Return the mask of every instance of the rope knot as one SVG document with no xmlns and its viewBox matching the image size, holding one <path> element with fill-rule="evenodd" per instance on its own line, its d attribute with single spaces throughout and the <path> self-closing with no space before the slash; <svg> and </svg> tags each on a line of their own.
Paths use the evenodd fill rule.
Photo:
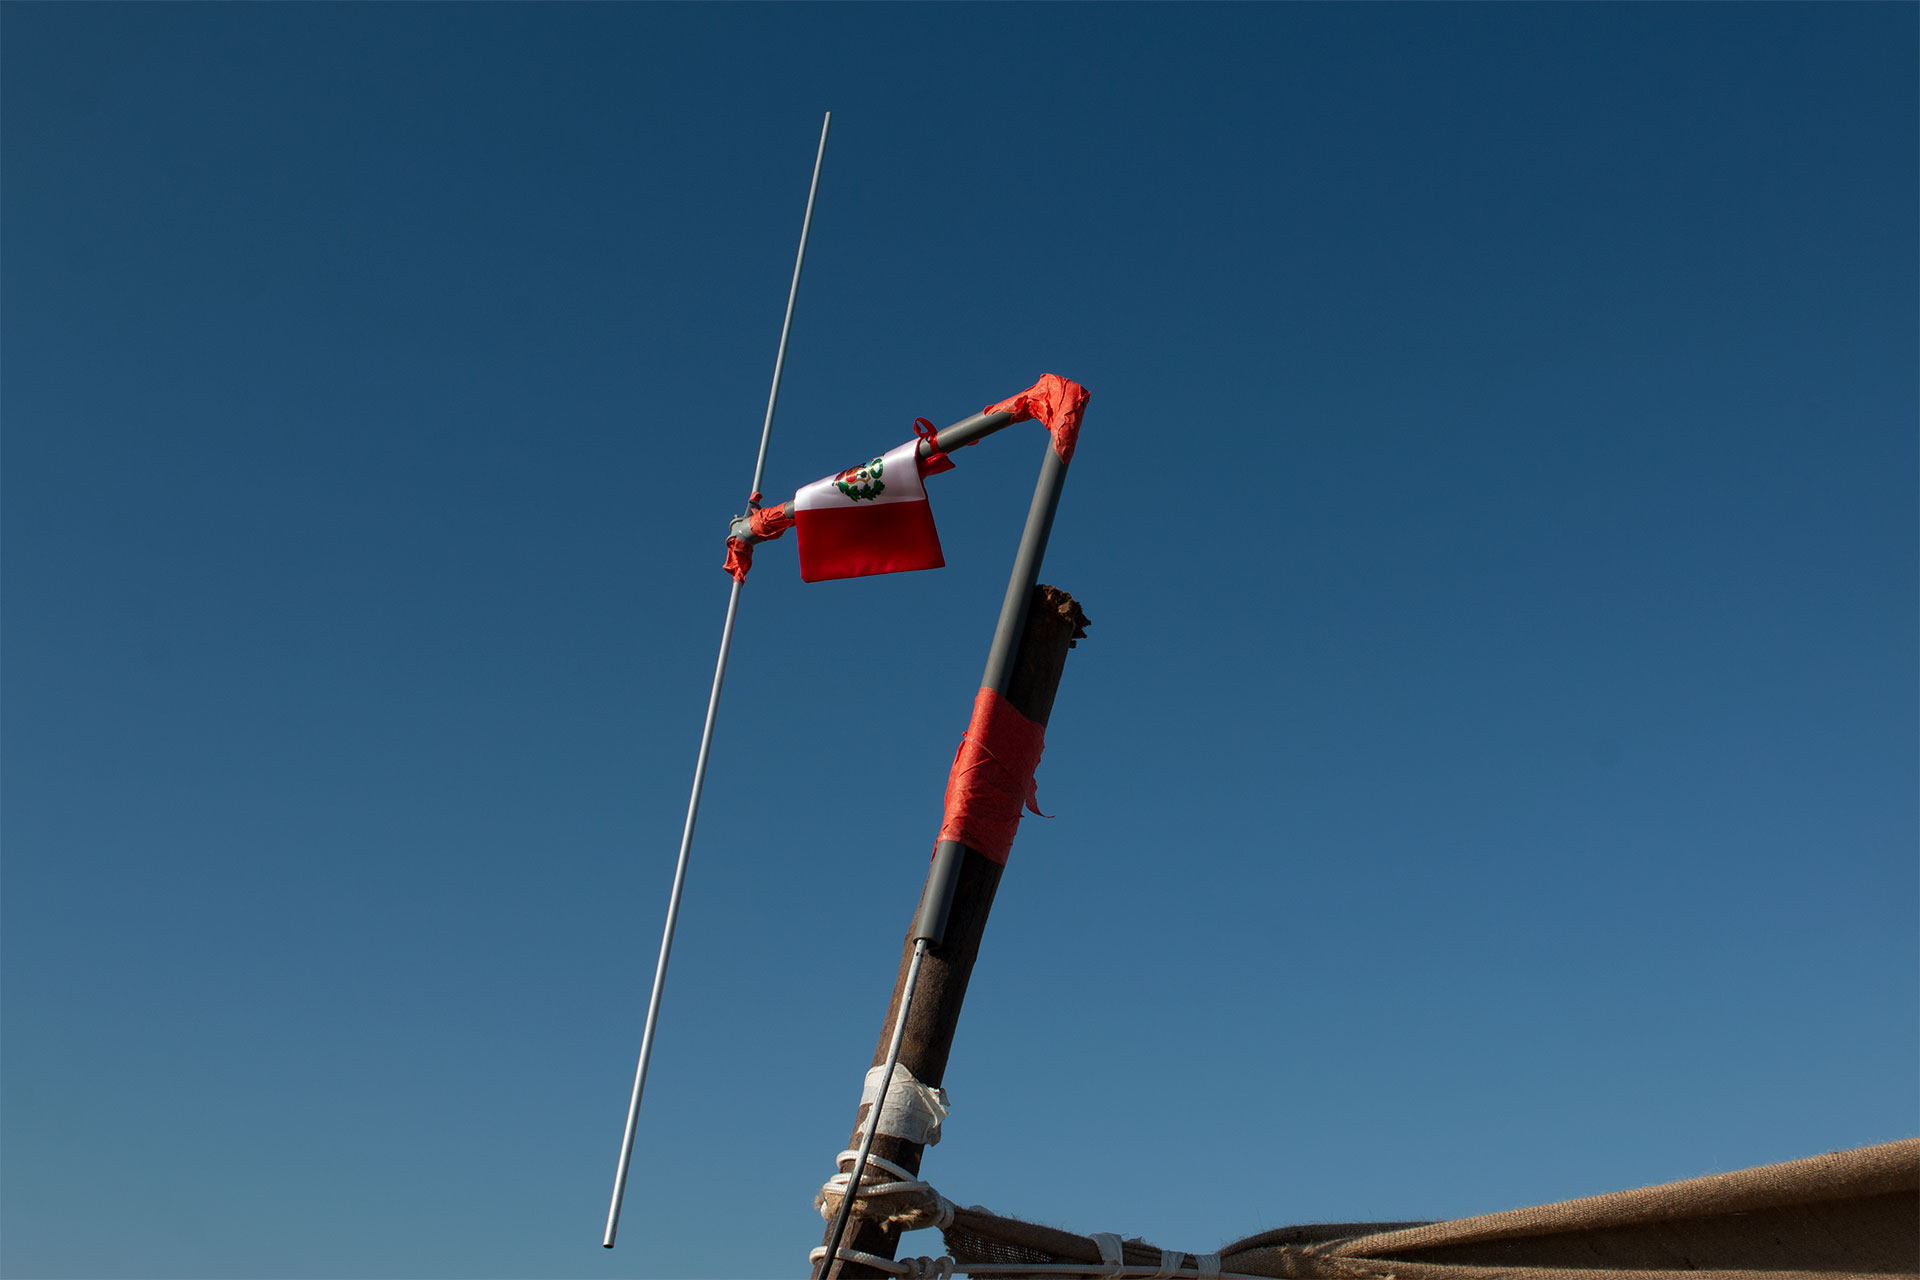
<svg viewBox="0 0 1920 1280">
<path fill-rule="evenodd" d="M 851 1215 L 899 1232 L 935 1225 L 944 1230 L 951 1222 L 955 1206 L 932 1187 L 897 1164 L 870 1154 L 858 1189 L 853 1192 L 854 1202 Z M 849 1149 L 840 1153 L 836 1163 L 842 1167 L 819 1188 L 814 1201 L 824 1221 L 832 1221 L 842 1201 L 848 1193 L 852 1166 L 859 1153 Z"/>
</svg>

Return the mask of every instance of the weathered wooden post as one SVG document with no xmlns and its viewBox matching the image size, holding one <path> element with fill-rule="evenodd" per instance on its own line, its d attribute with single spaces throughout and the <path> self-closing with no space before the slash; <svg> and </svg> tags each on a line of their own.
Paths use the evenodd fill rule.
<svg viewBox="0 0 1920 1280">
<path fill-rule="evenodd" d="M 962 1005 L 1005 864 L 961 843 L 943 840 L 923 891 L 922 905 L 903 945 L 902 960 L 873 1061 L 876 1068 L 884 1063 L 926 909 L 947 888 L 940 882 L 949 860 L 958 861 L 958 874 L 950 889 L 943 939 L 926 951 L 913 992 L 898 1062 L 923 1084 L 941 1086 Z M 1004 697 L 1026 719 L 1043 728 L 1048 722 L 1068 651 L 1084 633 L 1087 620 L 1078 603 L 1065 591 L 1039 584 L 1032 587 L 1018 641 L 1009 656 Z M 900 1233 L 856 1216 L 839 1243 L 840 1248 L 893 1258 Z M 873 1138 L 871 1153 L 917 1175 L 925 1146 L 881 1132 Z M 852 1280 L 857 1277 L 887 1277 L 888 1273 L 855 1260 L 824 1258 L 813 1274 Z M 857 1127 L 852 1143 L 859 1143 L 862 1132 Z"/>
</svg>

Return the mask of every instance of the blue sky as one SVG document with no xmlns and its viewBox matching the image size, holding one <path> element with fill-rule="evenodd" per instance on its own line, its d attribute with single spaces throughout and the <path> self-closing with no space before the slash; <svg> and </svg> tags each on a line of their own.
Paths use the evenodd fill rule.
<svg viewBox="0 0 1920 1280">
<path fill-rule="evenodd" d="M 1059 371 L 1094 393 L 1043 578 L 1075 592 L 1095 623 L 1065 673 L 1031 820 L 1012 855 L 947 1078 L 956 1111 L 925 1170 L 956 1201 L 1195 1251 L 1286 1222 L 1450 1217 L 1912 1136 L 1916 1112 L 1916 11 L 1911 5 L 1045 7 L 7 6 L 0 14 L 0 410 L 4 410 L 4 1273 L 15 1277 L 771 1277 L 799 1274 L 820 1230 L 809 1200 L 847 1134 L 1042 447 L 1038 427 L 1001 434 L 931 485 L 947 570 L 802 587 L 787 543 L 766 548 L 748 585 L 619 1249 L 597 1243 L 727 586 L 719 540 L 745 495 L 821 110 L 836 116 L 766 485 L 780 494 Z"/>
</svg>

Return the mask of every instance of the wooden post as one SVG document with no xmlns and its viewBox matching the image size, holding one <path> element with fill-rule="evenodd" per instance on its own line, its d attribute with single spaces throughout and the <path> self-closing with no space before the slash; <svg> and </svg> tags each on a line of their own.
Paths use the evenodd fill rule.
<svg viewBox="0 0 1920 1280">
<path fill-rule="evenodd" d="M 981 944 L 986 922 L 1004 867 L 970 848 L 965 849 L 958 885 L 942 942 L 927 951 L 913 996 L 899 1060 L 922 1084 L 941 1086 L 970 976 Z M 1050 586 L 1036 585 L 1004 695 L 1017 711 L 1043 727 L 1047 724 L 1069 649 L 1085 634 L 1086 617 L 1070 594 Z M 840 1246 L 892 1259 L 898 1246 L 898 1233 L 857 1217 L 850 1222 Z M 884 1064 L 914 945 L 910 924 L 892 996 L 875 1051 L 873 1066 Z M 924 1147 L 901 1138 L 880 1134 L 874 1139 L 873 1154 L 918 1173 Z M 825 1259 L 813 1272 L 844 1280 L 890 1280 L 887 1273 L 857 1262 Z M 849 1146 L 858 1146 L 857 1130 Z"/>
</svg>

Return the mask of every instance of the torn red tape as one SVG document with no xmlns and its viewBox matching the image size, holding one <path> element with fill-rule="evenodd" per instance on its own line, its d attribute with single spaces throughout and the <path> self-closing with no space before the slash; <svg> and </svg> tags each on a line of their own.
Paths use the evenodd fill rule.
<svg viewBox="0 0 1920 1280">
<path fill-rule="evenodd" d="M 1002 695 L 987 687 L 977 693 L 972 717 L 952 766 L 945 797 L 945 813 L 939 839 L 960 842 L 1002 866 L 1006 863 L 1023 808 L 1038 815 L 1035 774 L 1044 746 L 1044 727 L 1023 716 Z"/>
<path fill-rule="evenodd" d="M 754 537 L 760 540 L 778 539 L 794 522 L 788 503 L 774 508 L 751 507 L 748 515 L 750 529 Z M 731 535 L 727 540 L 727 555 L 722 567 L 737 582 L 743 582 L 752 568 L 754 543 Z M 758 501 L 760 495 L 756 493 L 753 500 Z"/>
<path fill-rule="evenodd" d="M 750 511 L 749 515 L 751 531 L 760 540 L 772 540 L 779 537 L 795 523 L 790 510 L 791 502 L 772 508 L 757 508 Z"/>
<path fill-rule="evenodd" d="M 727 554 L 722 567 L 737 583 L 743 583 L 752 567 L 753 545 L 737 537 L 730 537 L 726 540 Z"/>
<path fill-rule="evenodd" d="M 1050 432 L 1055 450 L 1063 462 L 1071 461 L 1089 393 L 1083 386 L 1060 376 L 1048 373 L 1026 391 L 986 408 L 985 413 L 1014 413 L 1017 420 L 1038 419 Z"/>
</svg>

